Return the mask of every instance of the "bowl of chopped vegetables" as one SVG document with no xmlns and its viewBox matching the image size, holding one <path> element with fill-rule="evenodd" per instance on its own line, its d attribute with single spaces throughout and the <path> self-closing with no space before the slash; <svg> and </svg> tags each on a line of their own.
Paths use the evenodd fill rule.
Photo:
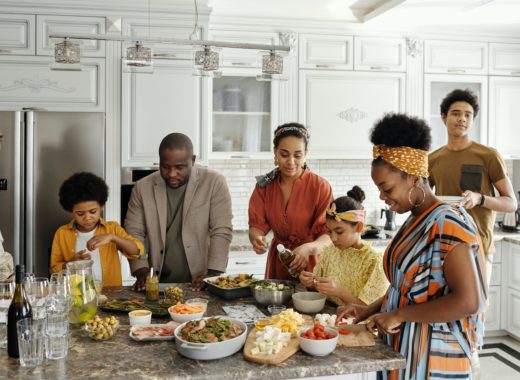
<svg viewBox="0 0 520 380">
<path fill-rule="evenodd" d="M 294 283 L 289 281 L 268 279 L 266 280 L 258 281 L 251 286 L 253 295 L 258 303 L 262 305 L 279 305 L 286 304 L 290 300 L 292 295 L 294 292 Z"/>
<path fill-rule="evenodd" d="M 203 307 L 198 305 L 182 304 L 178 303 L 178 304 L 172 306 L 167 309 L 173 321 L 177 322 L 182 323 L 192 320 L 201 318 L 205 311 Z"/>
</svg>

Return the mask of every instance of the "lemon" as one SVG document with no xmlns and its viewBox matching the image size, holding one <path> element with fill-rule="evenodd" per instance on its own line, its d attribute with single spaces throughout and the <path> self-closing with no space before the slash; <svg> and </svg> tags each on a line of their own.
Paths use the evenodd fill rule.
<svg viewBox="0 0 520 380">
<path fill-rule="evenodd" d="M 81 289 L 80 289 L 76 287 L 74 287 L 72 291 L 72 293 L 74 296 L 78 296 L 81 297 L 82 293 L 81 294 Z"/>
<path fill-rule="evenodd" d="M 97 307 L 92 305 L 86 306 L 85 313 L 87 313 L 93 317 L 96 313 L 97 311 Z"/>
<path fill-rule="evenodd" d="M 82 306 L 83 302 L 81 295 L 76 295 L 75 297 L 74 295 L 73 306 L 74 308 L 78 308 Z"/>
<path fill-rule="evenodd" d="M 89 321 L 92 317 L 92 314 L 91 314 L 87 312 L 81 312 L 77 317 L 77 321 L 80 322 L 85 322 Z"/>
<path fill-rule="evenodd" d="M 71 274 L 70 277 L 71 284 L 74 288 L 79 286 L 78 285 L 83 281 L 83 276 L 81 275 L 75 274 Z"/>
</svg>

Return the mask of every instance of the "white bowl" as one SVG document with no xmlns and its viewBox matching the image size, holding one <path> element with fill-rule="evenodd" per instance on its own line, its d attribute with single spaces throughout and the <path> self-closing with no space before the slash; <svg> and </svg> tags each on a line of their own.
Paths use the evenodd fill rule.
<svg viewBox="0 0 520 380">
<path fill-rule="evenodd" d="M 301 312 L 306 313 L 317 313 L 321 311 L 325 306 L 326 296 L 318 292 L 299 292 L 292 295 L 293 302 L 295 309 Z"/>
<path fill-rule="evenodd" d="M 309 329 L 311 329 L 314 327 L 307 327 L 299 330 L 297 336 L 301 349 L 305 352 L 311 355 L 316 356 L 325 356 L 331 353 L 335 350 L 338 341 L 339 333 L 334 329 L 329 327 L 325 327 L 324 331 L 335 336 L 334 338 L 319 340 L 314 340 L 302 337 L 301 334 L 305 332 Z"/>
<path fill-rule="evenodd" d="M 152 312 L 148 310 L 134 310 L 128 313 L 129 318 L 129 322 L 131 326 L 143 325 L 147 325 L 151 323 L 151 320 Z"/>
<path fill-rule="evenodd" d="M 204 314 L 204 310 L 201 312 L 197 313 L 185 314 L 181 314 L 175 313 L 171 310 L 175 305 L 168 308 L 168 311 L 173 321 L 181 323 L 187 322 L 196 319 L 198 319 L 202 318 Z"/>
</svg>

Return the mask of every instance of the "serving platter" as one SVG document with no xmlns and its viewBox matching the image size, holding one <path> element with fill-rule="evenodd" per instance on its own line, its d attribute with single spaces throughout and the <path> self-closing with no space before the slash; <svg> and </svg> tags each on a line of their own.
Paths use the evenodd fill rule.
<svg viewBox="0 0 520 380">
<path fill-rule="evenodd" d="M 225 277 L 222 275 L 220 276 L 208 277 L 203 280 L 205 283 L 208 291 L 213 294 L 221 298 L 226 299 L 234 299 L 238 298 L 251 297 L 252 293 L 250 285 L 242 287 L 230 288 L 223 288 L 218 286 L 212 283 L 220 277 Z"/>
<path fill-rule="evenodd" d="M 157 304 L 152 304 L 139 300 L 117 299 L 113 299 L 103 304 L 98 306 L 101 310 L 111 312 L 115 312 L 126 313 L 135 310 L 148 310 L 152 312 L 152 316 L 157 317 L 164 317 L 169 315 L 167 309 L 162 308 Z"/>
<path fill-rule="evenodd" d="M 179 323 L 174 322 L 170 322 L 167 324 L 157 324 L 143 325 L 131 326 L 129 334 L 130 338 L 136 341 L 155 341 L 174 340 L 174 334 L 175 330 L 179 325 Z M 143 336 L 139 336 L 139 331 L 149 331 L 153 333 L 155 331 L 158 335 L 150 335 L 144 334 Z M 170 334 L 167 335 L 163 335 L 166 331 Z"/>
</svg>

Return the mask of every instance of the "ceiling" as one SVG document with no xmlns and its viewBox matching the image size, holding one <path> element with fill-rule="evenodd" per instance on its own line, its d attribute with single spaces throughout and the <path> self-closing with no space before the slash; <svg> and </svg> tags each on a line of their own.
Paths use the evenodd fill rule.
<svg viewBox="0 0 520 380">
<path fill-rule="evenodd" d="M 229 16 L 268 18 L 286 18 L 290 19 L 323 21 L 327 20 L 344 22 L 353 26 L 365 28 L 395 28 L 422 31 L 458 31 L 468 33 L 481 33 L 504 34 L 520 37 L 520 0 L 207 0 L 209 6 L 213 8 L 212 17 Z"/>
</svg>

